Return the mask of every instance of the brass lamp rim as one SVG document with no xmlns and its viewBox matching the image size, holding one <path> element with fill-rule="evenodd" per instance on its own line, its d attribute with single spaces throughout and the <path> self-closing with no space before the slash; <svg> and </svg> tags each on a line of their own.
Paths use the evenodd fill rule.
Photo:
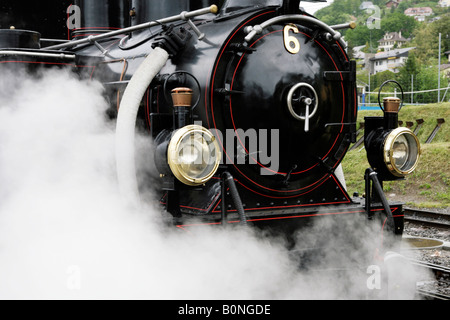
<svg viewBox="0 0 450 320">
<path fill-rule="evenodd" d="M 384 145 L 383 149 L 383 156 L 386 166 L 390 172 L 394 175 L 398 177 L 404 177 L 404 176 L 412 173 L 416 168 L 418 164 L 421 153 L 420 143 L 416 135 L 409 129 L 404 127 L 400 127 L 395 129 L 387 135 Z M 394 143 L 400 135 L 408 135 L 413 138 L 417 146 L 417 153 L 416 158 L 413 165 L 407 170 L 402 170 L 395 165 L 395 160 L 393 157 L 393 147 Z"/>
<path fill-rule="evenodd" d="M 168 146 L 167 157 L 169 166 L 174 176 L 181 182 L 189 186 L 199 186 L 204 184 L 210 180 L 217 171 L 220 164 L 221 156 L 219 145 L 214 136 L 209 130 L 199 125 L 189 125 L 178 129 L 173 135 Z M 190 177 L 186 172 L 184 172 L 177 160 L 178 156 L 179 147 L 184 138 L 188 135 L 198 133 L 208 136 L 213 143 L 216 154 L 215 164 L 210 172 L 204 176 L 199 178 Z"/>
</svg>

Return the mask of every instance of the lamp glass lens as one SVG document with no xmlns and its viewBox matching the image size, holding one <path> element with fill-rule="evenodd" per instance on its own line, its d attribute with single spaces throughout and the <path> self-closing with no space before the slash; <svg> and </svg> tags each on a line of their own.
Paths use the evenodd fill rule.
<svg viewBox="0 0 450 320">
<path fill-rule="evenodd" d="M 393 157 L 395 162 L 395 166 L 400 169 L 404 167 L 408 160 L 409 156 L 409 145 L 407 140 L 404 135 L 400 135 L 395 141 L 393 145 Z"/>
<path fill-rule="evenodd" d="M 215 167 L 216 161 L 216 157 L 215 147 L 212 139 L 199 132 L 195 132 L 185 136 L 182 140 L 179 146 L 178 157 L 178 162 L 180 166 L 180 169 L 184 174 L 193 179 L 201 179 L 209 175 Z"/>
</svg>

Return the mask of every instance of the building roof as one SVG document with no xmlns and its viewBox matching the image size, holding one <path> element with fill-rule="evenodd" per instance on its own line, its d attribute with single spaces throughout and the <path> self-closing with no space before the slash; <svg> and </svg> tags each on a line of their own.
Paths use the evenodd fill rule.
<svg viewBox="0 0 450 320">
<path fill-rule="evenodd" d="M 414 47 L 410 47 L 408 48 L 404 48 L 391 50 L 386 52 L 383 52 L 377 53 L 373 58 L 369 59 L 373 61 L 377 60 L 381 60 L 398 57 L 399 56 L 405 55 L 410 51 L 416 48 Z"/>
<path fill-rule="evenodd" d="M 432 8 L 428 7 L 418 7 L 414 8 L 409 8 L 404 11 L 404 14 L 407 15 L 421 15 L 434 12 L 433 11 Z"/>
<path fill-rule="evenodd" d="M 381 42 L 389 40 L 391 41 L 404 42 L 408 41 L 408 40 L 401 36 L 401 33 L 393 32 L 389 32 L 391 33 L 386 33 L 382 39 L 378 40 L 378 42 Z"/>
<path fill-rule="evenodd" d="M 408 40 L 401 36 L 401 33 L 393 32 L 389 32 L 391 33 L 386 33 L 382 39 L 378 40 L 378 42 L 391 41 L 404 42 L 408 41 Z"/>
</svg>

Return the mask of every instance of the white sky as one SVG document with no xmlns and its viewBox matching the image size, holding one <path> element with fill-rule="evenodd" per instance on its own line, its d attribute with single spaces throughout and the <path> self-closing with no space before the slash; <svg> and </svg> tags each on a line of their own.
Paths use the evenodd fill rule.
<svg viewBox="0 0 450 320">
<path fill-rule="evenodd" d="M 327 2 L 310 2 L 302 1 L 299 5 L 305 9 L 307 13 L 313 14 L 318 10 L 331 4 L 334 0 L 327 0 Z"/>
</svg>

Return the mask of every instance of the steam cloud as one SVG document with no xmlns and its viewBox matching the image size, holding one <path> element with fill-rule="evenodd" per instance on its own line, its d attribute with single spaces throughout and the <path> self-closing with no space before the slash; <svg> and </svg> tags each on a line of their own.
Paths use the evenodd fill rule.
<svg viewBox="0 0 450 320">
<path fill-rule="evenodd" d="M 102 86 L 94 81 L 80 81 L 68 71 L 44 71 L 38 76 L 4 72 L 0 75 L 0 299 L 318 299 L 365 298 L 367 293 L 366 282 L 367 275 L 344 282 L 339 271 L 324 274 L 317 271 L 300 271 L 297 267 L 300 261 L 288 254 L 284 248 L 282 239 L 269 239 L 256 235 L 252 231 L 208 229 L 185 233 L 165 227 L 160 221 L 159 209 L 150 205 L 140 212 L 130 211 L 121 201 L 115 176 L 114 143 L 114 125 L 105 120 L 106 103 L 102 96 Z M 368 234 L 354 234 L 355 230 L 367 230 L 355 226 L 352 218 L 344 231 L 331 227 L 326 220 L 311 228 L 311 234 L 299 235 L 299 243 L 322 246 L 332 243 L 354 245 L 353 256 L 343 256 L 336 246 L 332 253 L 316 258 L 328 267 L 336 261 L 355 262 L 362 252 L 374 252 L 373 242 Z M 353 234 L 352 239 L 339 240 L 341 234 Z"/>
</svg>

